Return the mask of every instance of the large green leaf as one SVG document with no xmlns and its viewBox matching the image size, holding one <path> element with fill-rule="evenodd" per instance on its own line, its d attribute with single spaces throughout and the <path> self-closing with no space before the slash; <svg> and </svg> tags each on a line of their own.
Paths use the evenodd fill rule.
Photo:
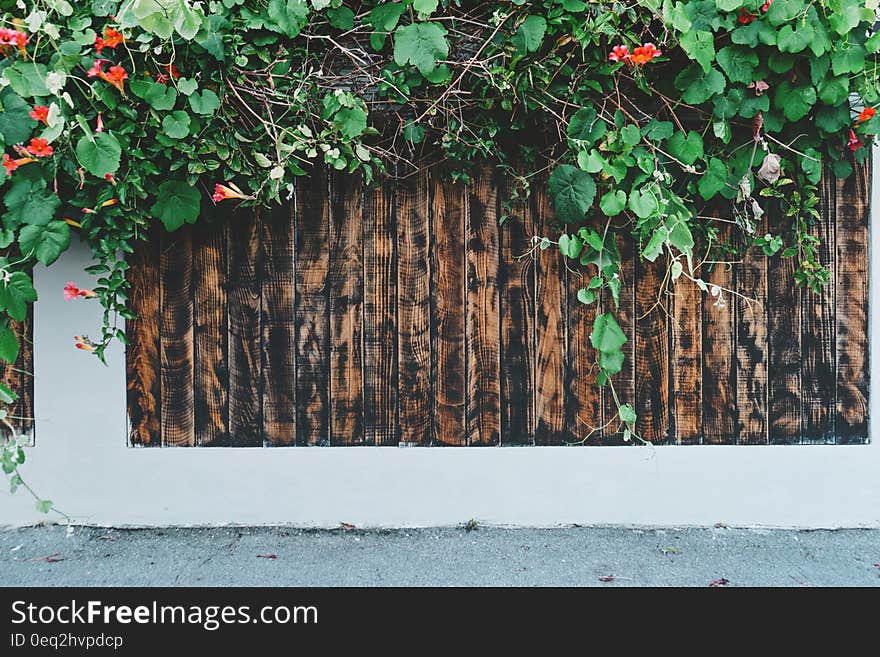
<svg viewBox="0 0 880 657">
<path fill-rule="evenodd" d="M 816 90 L 810 85 L 793 86 L 787 79 L 777 86 L 774 101 L 774 107 L 782 112 L 789 121 L 797 121 L 805 117 L 817 100 Z"/>
<path fill-rule="evenodd" d="M 13 229 L 23 224 L 44 225 L 48 224 L 61 202 L 59 198 L 52 190 L 48 189 L 46 181 L 41 178 L 33 179 L 22 177 L 13 179 L 12 185 L 6 193 L 3 199 L 8 209 L 3 218 L 6 229 Z"/>
<path fill-rule="evenodd" d="M 63 221 L 53 220 L 44 226 L 38 225 L 27 225 L 21 229 L 18 240 L 22 253 L 34 255 L 38 261 L 47 266 L 52 264 L 68 248 L 70 241 L 70 226 Z"/>
<path fill-rule="evenodd" d="M 417 23 L 398 27 L 394 34 L 394 60 L 400 67 L 411 63 L 425 76 L 432 74 L 436 70 L 437 60 L 446 59 L 449 51 L 448 43 L 445 37 L 447 31 L 440 24 L 431 22 Z"/>
<path fill-rule="evenodd" d="M 549 192 L 552 199 L 556 215 L 563 221 L 568 223 L 581 221 L 592 206 L 596 193 L 596 185 L 591 175 L 572 165 L 562 164 L 554 170 L 549 179 Z"/>
<path fill-rule="evenodd" d="M 9 88 L 5 88 L 0 93 L 0 131 L 6 144 L 10 145 L 25 142 L 31 135 L 35 122 L 28 116 L 31 108 L 24 100 Z"/>
<path fill-rule="evenodd" d="M 291 38 L 298 36 L 303 27 L 308 23 L 309 7 L 304 0 L 270 0 L 268 8 L 268 16 L 270 21 L 266 23 L 266 28 L 278 32 L 282 33 Z"/>
<path fill-rule="evenodd" d="M 675 80 L 675 87 L 682 91 L 682 99 L 689 104 L 701 104 L 713 96 L 723 92 L 726 85 L 724 77 L 721 72 L 714 68 L 704 71 L 698 64 L 692 64 L 678 74 Z"/>
<path fill-rule="evenodd" d="M 165 116 L 162 121 L 162 128 L 164 133 L 173 139 L 182 139 L 189 134 L 190 118 L 186 112 L 178 110 Z"/>
<path fill-rule="evenodd" d="M 48 71 L 45 65 L 31 61 L 20 60 L 3 70 L 3 74 L 13 91 L 23 97 L 41 97 L 51 95 L 45 83 Z"/>
<path fill-rule="evenodd" d="M 108 174 L 114 174 L 120 166 L 121 148 L 116 138 L 106 131 L 89 136 L 84 136 L 79 139 L 76 146 L 77 159 L 84 169 L 96 177 L 103 177 Z"/>
<path fill-rule="evenodd" d="M 5 325 L 0 328 L 0 359 L 8 363 L 14 363 L 18 356 L 20 348 L 18 337 L 13 329 Z"/>
<path fill-rule="evenodd" d="M 199 215 L 201 195 L 198 190 L 184 181 L 166 181 L 159 185 L 156 195 L 157 199 L 151 209 L 152 215 L 160 220 L 168 231 L 175 231 L 186 223 L 194 224 Z"/>
<path fill-rule="evenodd" d="M 703 156 L 704 151 L 703 140 L 697 132 L 690 130 L 687 135 L 680 131 L 676 132 L 667 142 L 667 149 L 671 155 L 682 162 L 686 165 L 691 165 L 698 159 Z"/>
<path fill-rule="evenodd" d="M 178 95 L 177 91 L 174 87 L 147 80 L 135 80 L 131 82 L 130 88 L 133 94 L 143 99 L 154 109 L 162 111 L 171 110 L 175 105 Z"/>
<path fill-rule="evenodd" d="M 353 108 L 343 108 L 337 111 L 333 118 L 333 122 L 345 139 L 353 139 L 362 135 L 367 126 L 367 112 L 358 106 Z"/>
<path fill-rule="evenodd" d="M 739 82 L 745 84 L 753 81 L 754 68 L 759 64 L 758 56 L 754 50 L 740 46 L 727 46 L 719 51 L 717 57 L 718 63 L 731 82 Z"/>
<path fill-rule="evenodd" d="M 777 42 L 779 50 L 782 52 L 795 53 L 800 52 L 809 46 L 814 37 L 814 30 L 810 23 L 806 23 L 802 25 L 798 25 L 796 30 L 790 25 L 785 25 L 779 30 Z"/>
<path fill-rule="evenodd" d="M 547 22 L 545 18 L 541 16 L 531 15 L 526 18 L 519 27 L 513 37 L 512 40 L 518 51 L 523 54 L 537 51 L 540 47 L 546 32 Z"/>
<path fill-rule="evenodd" d="M 206 89 L 201 92 L 192 93 L 189 97 L 189 104 L 193 111 L 201 115 L 212 115 L 220 106 L 220 100 L 216 93 L 210 89 Z"/>
<path fill-rule="evenodd" d="M 604 121 L 598 118 L 597 112 L 593 106 L 588 106 L 580 109 L 571 116 L 567 130 L 567 134 L 570 139 L 580 142 L 579 146 L 583 147 L 587 147 L 593 144 L 604 136 L 606 131 L 606 126 Z"/>
<path fill-rule="evenodd" d="M 597 316 L 594 321 L 590 338 L 592 346 L 598 351 L 608 353 L 618 351 L 627 342 L 627 338 L 614 317 L 611 313 L 605 313 Z"/>
<path fill-rule="evenodd" d="M 4 310 L 15 320 L 22 321 L 27 317 L 27 305 L 37 300 L 37 294 L 30 277 L 22 271 L 13 271 L 7 280 L 0 279 L 0 310 Z"/>
</svg>

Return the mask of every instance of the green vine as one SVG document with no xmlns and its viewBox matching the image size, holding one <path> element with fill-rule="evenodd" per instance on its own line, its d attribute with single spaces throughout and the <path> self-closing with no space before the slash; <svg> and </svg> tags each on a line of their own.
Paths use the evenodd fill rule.
<svg viewBox="0 0 880 657">
<path fill-rule="evenodd" d="M 627 439 L 636 436 L 634 407 L 613 392 L 613 378 L 622 368 L 626 338 L 614 316 L 621 285 L 619 246 L 624 235 L 635 239 L 641 258 L 666 266 L 659 298 L 671 285 L 694 284 L 721 303 L 732 293 L 703 280 L 710 263 L 750 248 L 796 260 L 797 282 L 817 291 L 829 278 L 818 258 L 816 185 L 826 167 L 842 178 L 865 160 L 880 124 L 873 107 L 880 99 L 877 70 L 880 35 L 872 34 L 877 0 L 636 0 L 625 2 L 550 0 L 491 2 L 335 0 L 93 0 L 0 0 L 0 134 L 4 142 L 0 274 L 0 357 L 14 362 L 18 349 L 9 320 L 21 320 L 36 297 L 29 272 L 35 263 L 52 264 L 69 245 L 73 232 L 91 246 L 98 283 L 92 293 L 105 309 L 99 336 L 77 336 L 77 346 L 102 358 L 109 343 L 126 339 L 121 321 L 129 317 L 125 257 L 157 221 L 171 232 L 204 216 L 211 203 L 267 204 L 291 197 L 294 178 L 307 174 L 315 163 L 363 175 L 367 181 L 442 163 L 453 178 L 467 181 L 471 161 L 493 159 L 519 182 L 503 221 L 517 221 L 517 204 L 544 175 L 559 228 L 535 239 L 536 253 L 555 245 L 585 280 L 577 300 L 597 308 L 591 338 L 599 386 L 610 386 L 620 412 L 613 422 Z M 15 393 L 0 385 L 4 400 Z"/>
</svg>

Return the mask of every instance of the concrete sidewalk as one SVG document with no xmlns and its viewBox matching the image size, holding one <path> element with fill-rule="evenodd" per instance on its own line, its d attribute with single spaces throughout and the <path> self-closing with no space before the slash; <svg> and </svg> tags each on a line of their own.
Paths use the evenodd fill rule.
<svg viewBox="0 0 880 657">
<path fill-rule="evenodd" d="M 727 586 L 879 586 L 880 578 L 880 530 L 796 531 L 716 528 L 706 529 L 642 529 L 604 528 L 514 529 L 483 527 L 366 531 L 342 528 L 334 531 L 281 528 L 182 528 L 131 530 L 79 527 L 68 537 L 63 526 L 45 526 L 19 529 L 0 529 L 0 585 L 5 586 L 428 586 L 466 585 L 475 586 L 705 586 L 724 579 Z"/>
</svg>

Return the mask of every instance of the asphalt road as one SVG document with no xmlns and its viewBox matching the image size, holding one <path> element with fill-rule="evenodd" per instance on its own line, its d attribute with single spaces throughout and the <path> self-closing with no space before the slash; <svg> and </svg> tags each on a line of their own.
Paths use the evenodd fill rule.
<svg viewBox="0 0 880 657">
<path fill-rule="evenodd" d="M 603 528 L 515 529 L 484 527 L 364 531 L 347 527 L 332 531 L 283 528 L 205 528 L 117 529 L 78 527 L 68 536 L 64 526 L 43 526 L 0 530 L 0 586 L 337 586 L 489 586 L 708 586 L 715 581 L 727 586 L 880 586 L 880 530 L 797 531 L 717 528 L 697 529 L 645 529 Z"/>
</svg>

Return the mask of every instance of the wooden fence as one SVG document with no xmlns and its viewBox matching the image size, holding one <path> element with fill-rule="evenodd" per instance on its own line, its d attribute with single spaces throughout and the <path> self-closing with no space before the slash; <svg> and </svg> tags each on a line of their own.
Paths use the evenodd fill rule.
<svg viewBox="0 0 880 657">
<path fill-rule="evenodd" d="M 320 174 L 300 181 L 291 204 L 261 213 L 241 211 L 210 226 L 162 235 L 137 252 L 132 270 L 132 305 L 139 318 L 128 325 L 128 399 L 131 444 L 188 446 L 337 445 L 504 445 L 621 444 L 620 436 L 602 428 L 616 413 L 609 391 L 596 388 L 589 337 L 595 309 L 576 302 L 582 275 L 567 270 L 555 249 L 528 259 L 531 235 L 556 234 L 543 185 L 537 184 L 524 215 L 498 226 L 509 182 L 485 167 L 467 189 L 427 174 L 375 189 L 363 186 L 356 176 Z M 806 292 L 794 284 L 792 260 L 754 256 L 732 268 L 716 267 L 708 279 L 759 301 L 750 305 L 734 297 L 721 309 L 692 285 L 676 284 L 675 295 L 657 296 L 660 269 L 636 259 L 632 242 L 624 243 L 620 322 L 628 336 L 625 367 L 614 383 L 620 398 L 635 404 L 641 436 L 657 444 L 861 443 L 867 440 L 868 349 L 867 340 L 868 233 L 867 228 L 867 168 L 844 182 L 828 179 L 822 184 L 821 260 L 831 266 L 832 282 L 821 295 Z"/>
</svg>

